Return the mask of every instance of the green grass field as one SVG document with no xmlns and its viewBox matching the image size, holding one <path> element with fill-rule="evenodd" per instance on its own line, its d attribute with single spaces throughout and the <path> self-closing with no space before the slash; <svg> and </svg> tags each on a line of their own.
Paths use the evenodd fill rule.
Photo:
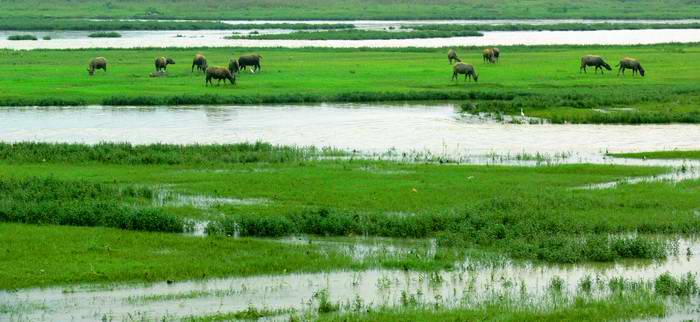
<svg viewBox="0 0 700 322">
<path fill-rule="evenodd" d="M 699 122 L 700 76 L 695 71 L 700 60 L 700 45 L 623 46 L 505 47 L 499 64 L 482 63 L 481 48 L 458 48 L 458 53 L 463 60 L 474 64 L 480 76 L 478 83 L 451 80 L 452 72 L 444 49 L 259 49 L 241 48 L 207 49 L 68 50 L 0 51 L 0 105 L 82 105 L 91 104 L 124 105 L 236 104 L 341 101 L 435 100 L 454 100 L 468 103 L 479 111 L 516 114 L 522 107 L 528 116 L 544 117 L 557 122 L 608 123 L 636 123 Z M 230 58 L 249 53 L 262 54 L 262 73 L 242 72 L 236 85 L 205 87 L 203 74 L 190 72 L 192 58 L 198 51 L 207 55 L 210 65 L 227 66 Z M 601 54 L 613 67 L 621 57 L 630 56 L 640 59 L 647 71 L 647 77 L 617 76 L 615 71 L 599 74 L 578 72 L 580 57 L 586 54 Z M 148 74 L 154 70 L 154 59 L 159 56 L 173 57 L 177 63 L 168 67 L 169 77 L 150 78 Z M 91 78 L 86 71 L 88 61 L 98 55 L 108 59 L 108 72 L 99 71 Z M 595 109 L 607 109 L 611 113 L 601 113 Z M 619 111 L 615 108 L 631 108 L 631 111 Z"/>
<path fill-rule="evenodd" d="M 513 0 L 502 1 L 430 0 L 409 1 L 405 0 L 382 0 L 378 1 L 362 0 L 339 1 L 305 0 L 291 2 L 282 0 L 250 0 L 236 1 L 230 0 L 216 1 L 212 0 L 194 1 L 172 0 L 138 1 L 107 1 L 86 0 L 80 1 L 58 0 L 3 1 L 0 5 L 0 10 L 10 17 L 131 18 L 249 19 L 483 19 L 526 18 L 530 19 L 545 18 L 624 18 L 628 19 L 657 18 L 675 19 L 684 18 L 696 18 L 700 16 L 700 10 L 695 3 L 683 0 L 673 0 L 660 2 L 651 0 L 625 1 L 620 0 L 612 1 L 593 0 L 579 1 L 568 0 L 555 2 L 540 0 L 517 1 Z"/>
<path fill-rule="evenodd" d="M 4 145 L 0 167 L 0 222 L 0 245 L 6 245 L 0 256 L 4 264 L 0 270 L 0 288 L 7 288 L 83 282 L 154 281 L 220 276 L 377 267 L 432 270 L 448 268 L 471 252 L 483 252 L 542 262 L 608 262 L 626 258 L 663 258 L 667 254 L 654 236 L 673 236 L 683 233 L 698 233 L 697 203 L 700 182 L 624 184 L 614 189 L 595 190 L 573 189 L 584 185 L 618 180 L 631 176 L 648 176 L 668 171 L 662 168 L 580 165 L 525 167 L 424 164 L 406 164 L 382 161 L 293 159 L 241 159 L 236 156 L 251 151 L 230 149 L 222 159 L 220 149 L 203 149 L 199 153 L 219 156 L 201 160 L 188 157 L 177 163 L 168 158 L 181 147 L 145 146 L 127 163 L 114 162 L 124 153 L 110 145 L 90 146 L 76 145 L 69 149 L 62 145 Z M 187 204 L 155 205 L 166 215 L 184 219 L 209 219 L 212 237 L 202 238 L 155 232 L 133 232 L 129 225 L 120 230 L 89 226 L 105 226 L 99 222 L 74 221 L 78 218 L 101 215 L 95 208 L 70 208 L 75 200 L 110 198 L 104 194 L 112 194 L 114 202 L 135 205 L 132 200 L 138 196 L 140 204 L 149 204 L 157 192 L 129 192 L 126 187 L 165 189 L 179 195 L 263 201 L 239 204 L 216 203 L 204 208 Z M 317 253 L 313 248 L 282 246 L 253 239 L 234 240 L 224 237 L 231 221 L 238 221 L 241 235 L 281 237 L 299 233 L 322 236 L 384 236 L 407 240 L 436 237 L 439 248 L 433 259 L 413 256 L 370 259 L 352 262 L 345 254 Z M 38 226 L 11 223 L 57 223 L 64 226 Z M 73 215 L 71 221 L 52 221 L 53 216 Z M 608 237 L 632 232 L 641 234 L 636 238 Z M 34 203 L 18 202 L 16 195 L 36 199 Z M 43 155 L 60 155 L 60 159 L 28 158 Z M 48 183 L 52 184 L 41 195 L 34 191 Z M 32 186 L 12 184 L 13 180 L 27 180 Z M 64 213 L 43 210 L 46 203 Z M 181 150 L 180 154 L 196 156 L 192 151 Z M 135 157 L 146 151 L 150 157 Z M 163 225 L 153 219 L 150 226 Z M 41 221 L 31 214 L 42 213 Z M 207 251 L 193 255 L 207 245 Z M 202 261 L 188 261 L 194 255 Z M 292 256 L 294 261 L 280 260 Z"/>
</svg>

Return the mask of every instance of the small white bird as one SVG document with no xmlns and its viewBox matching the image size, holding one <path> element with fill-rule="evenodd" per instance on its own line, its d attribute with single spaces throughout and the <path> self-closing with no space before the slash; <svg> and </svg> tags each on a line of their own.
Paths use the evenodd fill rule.
<svg viewBox="0 0 700 322">
<path fill-rule="evenodd" d="M 525 117 L 525 115 L 522 108 L 520 108 L 520 115 L 523 117 Z"/>
</svg>

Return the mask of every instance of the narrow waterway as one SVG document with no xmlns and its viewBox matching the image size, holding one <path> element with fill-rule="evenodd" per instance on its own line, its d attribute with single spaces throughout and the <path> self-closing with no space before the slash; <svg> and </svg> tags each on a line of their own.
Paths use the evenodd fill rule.
<svg viewBox="0 0 700 322">
<path fill-rule="evenodd" d="M 425 153 L 448 156 L 476 156 L 494 154 L 515 156 L 521 154 L 564 155 L 579 162 L 594 162 L 607 152 L 627 152 L 681 149 L 700 149 L 700 125 L 686 124 L 640 125 L 604 125 L 506 124 L 482 117 L 460 113 L 453 104 L 350 104 L 168 107 L 21 107 L 0 109 L 0 141 L 9 142 L 27 141 L 96 143 L 103 142 L 128 142 L 136 144 L 159 143 L 230 143 L 262 141 L 284 145 L 332 147 L 369 153 L 382 153 L 392 150 L 402 153 Z"/>
<path fill-rule="evenodd" d="M 251 30 L 145 31 L 121 31 L 122 38 L 88 38 L 89 32 L 73 31 L 30 32 L 10 31 L 0 31 L 0 48 L 17 49 L 70 49 L 93 48 L 135 48 L 152 47 L 156 48 L 171 47 L 282 47 L 292 48 L 315 47 L 346 48 L 375 47 L 406 48 L 413 47 L 435 48 L 451 46 L 528 45 L 624 45 L 670 43 L 691 43 L 700 42 L 700 32 L 696 29 L 648 29 L 644 30 L 608 30 L 586 31 L 495 31 L 483 32 L 483 37 L 464 37 L 409 39 L 353 40 L 267 40 L 245 39 L 223 39 L 234 32 L 245 34 Z M 10 41 L 7 36 L 25 33 L 36 35 L 40 39 L 35 41 Z M 259 33 L 289 33 L 291 30 L 260 30 Z M 42 40 L 43 36 L 50 36 L 52 40 Z"/>
</svg>

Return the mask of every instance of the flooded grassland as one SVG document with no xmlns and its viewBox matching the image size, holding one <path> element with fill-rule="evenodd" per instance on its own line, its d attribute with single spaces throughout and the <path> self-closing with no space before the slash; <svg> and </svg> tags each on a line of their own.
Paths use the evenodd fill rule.
<svg viewBox="0 0 700 322">
<path fill-rule="evenodd" d="M 607 303 L 618 309 L 624 303 L 636 310 L 612 313 L 602 307 L 596 316 L 631 318 L 693 314 L 696 292 L 698 215 L 698 179 L 681 177 L 680 181 L 628 180 L 634 178 L 657 176 L 676 171 L 660 162 L 656 167 L 582 164 L 557 164 L 530 166 L 441 165 L 437 163 L 367 160 L 339 150 L 274 147 L 268 144 L 179 146 L 173 145 L 132 146 L 123 144 L 79 145 L 22 143 L 0 147 L 3 200 L 0 204 L 3 267 L 0 271 L 0 315 L 11 320 L 139 320 L 216 319 L 224 316 L 273 315 L 282 320 L 291 318 L 336 319 L 338 314 L 364 318 L 368 309 L 376 314 L 444 314 L 477 314 L 488 308 L 516 314 L 548 314 L 564 310 L 577 317 L 581 302 L 594 307 Z M 622 183 L 583 190 L 582 187 L 608 182 Z"/>
</svg>

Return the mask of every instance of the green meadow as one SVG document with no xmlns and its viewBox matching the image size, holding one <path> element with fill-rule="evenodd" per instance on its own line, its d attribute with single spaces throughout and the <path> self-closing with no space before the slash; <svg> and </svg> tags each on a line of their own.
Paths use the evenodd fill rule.
<svg viewBox="0 0 700 322">
<path fill-rule="evenodd" d="M 83 105 L 94 104 L 119 105 L 245 104 L 274 103 L 398 101 L 418 100 L 427 101 L 448 100 L 462 103 L 466 112 L 483 112 L 497 114 L 519 114 L 522 109 L 526 115 L 545 118 L 557 123 L 700 123 L 700 114 L 697 108 L 700 95 L 700 76 L 695 72 L 700 56 L 700 47 L 695 44 L 683 45 L 621 46 L 585 46 L 503 47 L 501 60 L 496 65 L 482 62 L 481 48 L 456 48 L 463 61 L 474 64 L 479 76 L 479 83 L 451 80 L 452 69 L 447 60 L 446 49 L 279 49 L 275 48 L 119 49 L 0 51 L 0 105 L 9 106 L 42 105 Z M 203 74 L 191 71 L 191 59 L 200 52 L 206 55 L 211 66 L 227 66 L 230 59 L 244 54 L 255 53 L 262 55 L 262 71 L 254 74 L 249 71 L 240 72 L 235 86 L 227 85 L 206 87 Z M 614 69 L 602 75 L 594 73 L 591 67 L 587 74 L 579 71 L 580 57 L 587 54 L 602 55 Z M 645 77 L 633 77 L 629 71 L 623 76 L 618 76 L 614 66 L 624 56 L 637 57 L 648 72 Z M 154 59 L 160 55 L 174 58 L 177 64 L 168 66 L 168 77 L 150 78 L 149 73 L 154 70 Z M 97 56 L 105 56 L 108 62 L 107 72 L 99 71 L 91 78 L 86 71 L 89 60 Z"/>
</svg>

